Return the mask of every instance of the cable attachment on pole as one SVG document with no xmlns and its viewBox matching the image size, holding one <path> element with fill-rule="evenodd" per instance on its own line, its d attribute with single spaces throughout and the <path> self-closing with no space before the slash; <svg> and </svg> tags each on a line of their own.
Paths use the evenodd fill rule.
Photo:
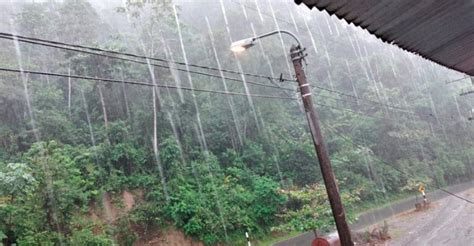
<svg viewBox="0 0 474 246">
<path fill-rule="evenodd" d="M 295 50 L 294 50 L 289 54 L 292 56 L 291 60 L 294 61 L 301 60 L 305 62 L 306 64 L 306 62 L 304 58 L 308 55 L 303 52 L 307 49 L 305 48 L 303 48 L 299 45 L 297 45 Z"/>
</svg>

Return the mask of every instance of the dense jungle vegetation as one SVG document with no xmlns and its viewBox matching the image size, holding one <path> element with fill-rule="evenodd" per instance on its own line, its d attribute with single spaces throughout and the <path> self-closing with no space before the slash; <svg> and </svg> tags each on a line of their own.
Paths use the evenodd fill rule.
<svg viewBox="0 0 474 246">
<path fill-rule="evenodd" d="M 276 233 L 333 229 L 333 221 L 304 113 L 299 100 L 289 100 L 282 97 L 299 97 L 287 55 L 292 40 L 276 36 L 263 40 L 246 53 L 235 56 L 229 51 L 230 42 L 280 28 L 296 32 L 307 49 L 306 71 L 313 87 L 313 96 L 322 121 L 323 133 L 346 209 L 352 222 L 360 209 L 371 204 L 382 204 L 397 196 L 414 191 L 421 182 L 430 190 L 472 179 L 474 152 L 470 122 L 471 98 L 458 96 L 460 87 L 469 85 L 462 81 L 447 85 L 445 81 L 458 79 L 461 75 L 369 36 L 366 32 L 320 12 L 306 10 L 290 1 L 244 1 L 242 6 L 238 1 L 107 1 L 66 0 L 54 1 L 0 3 L 0 32 L 82 45 L 164 59 L 160 61 L 140 59 L 142 64 L 87 53 L 44 46 L 5 38 L 0 33 L 0 67 L 167 85 L 252 94 L 248 96 L 212 93 L 54 76 L 0 71 L 0 237 L 5 244 L 32 245 L 130 245 L 157 232 L 173 228 L 207 245 L 226 244 L 243 244 L 247 230 L 254 240 Z M 248 76 L 180 64 L 173 61 L 223 68 L 262 76 Z M 124 190 L 134 195 L 134 205 L 129 209 L 122 199 Z M 110 217 L 108 199 L 122 212 Z M 272 95 L 282 98 L 260 98 L 251 95 Z M 187 69 L 215 75 L 211 76 L 187 72 Z"/>
</svg>

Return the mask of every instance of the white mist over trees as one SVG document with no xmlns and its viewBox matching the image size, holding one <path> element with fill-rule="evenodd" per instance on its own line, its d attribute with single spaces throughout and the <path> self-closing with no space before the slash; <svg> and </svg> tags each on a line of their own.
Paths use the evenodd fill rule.
<svg viewBox="0 0 474 246">
<path fill-rule="evenodd" d="M 61 1 L 17 1 L 0 3 L 0 118 L 0 236 L 4 243 L 33 244 L 48 242 L 54 244 L 131 245 L 172 227 L 208 245 L 242 243 L 247 230 L 257 239 L 275 232 L 329 230 L 334 227 L 305 117 L 301 108 L 288 54 L 292 41 L 284 36 L 275 36 L 259 41 L 256 47 L 235 56 L 228 50 L 231 42 L 277 29 L 293 31 L 302 41 L 308 53 L 306 71 L 322 122 L 323 132 L 345 205 L 351 218 L 367 204 L 382 204 L 415 190 L 423 182 L 428 190 L 472 180 L 474 152 L 470 122 L 471 98 L 458 96 L 460 87 L 469 85 L 467 80 L 445 85 L 462 75 L 380 41 L 361 30 L 321 12 L 308 10 L 289 1 L 232 1 L 104 1 L 66 0 Z M 119 205 L 124 191 L 134 194 L 136 202 L 132 209 L 108 219 L 105 205 L 109 197 Z M 88 46 L 116 53 L 68 46 L 60 43 Z M 60 74 L 51 75 L 32 73 L 28 71 Z"/>
</svg>

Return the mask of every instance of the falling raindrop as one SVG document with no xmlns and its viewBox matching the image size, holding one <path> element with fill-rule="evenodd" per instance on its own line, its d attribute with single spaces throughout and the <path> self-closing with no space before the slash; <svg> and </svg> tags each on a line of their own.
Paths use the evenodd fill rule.
<svg viewBox="0 0 474 246">
<path fill-rule="evenodd" d="M 205 18 L 210 38 L 215 60 L 216 61 L 219 72 L 224 89 L 225 92 L 228 92 L 228 87 L 226 81 L 217 52 L 215 45 L 214 36 L 214 35 L 208 19 L 207 17 Z M 232 97 L 227 97 L 228 104 L 231 111 L 232 118 L 238 138 L 240 146 L 242 146 L 243 142 L 237 116 L 235 110 L 234 105 L 234 101 Z"/>
<path fill-rule="evenodd" d="M 194 88 L 192 77 L 189 68 L 188 61 L 181 31 L 180 23 L 177 12 L 176 5 L 173 5 L 174 14 L 178 32 L 181 48 L 186 70 L 187 70 L 188 82 L 191 88 Z M 200 138 L 202 141 L 203 146 L 205 151 L 209 150 L 208 149 L 207 144 L 204 133 L 201 120 L 199 106 L 198 108 L 196 97 L 194 90 L 192 90 L 191 93 L 192 98 L 195 110 Z"/>
<path fill-rule="evenodd" d="M 311 40 L 312 46 L 316 55 L 318 54 L 318 52 L 316 44 L 312 33 L 308 25 L 308 23 L 306 19 L 307 18 L 303 18 L 304 22 Z"/>
<path fill-rule="evenodd" d="M 282 49 L 283 57 L 285 57 L 286 65 L 287 65 L 288 73 L 290 75 L 290 79 L 292 76 L 292 72 L 291 67 L 289 61 L 288 52 L 284 40 L 283 42 L 283 37 L 281 33 L 278 34 L 279 37 Z M 269 4 L 273 19 L 276 29 L 276 30 L 280 31 L 280 27 L 278 23 L 278 21 L 276 17 L 275 12 L 272 5 L 272 1 L 270 0 L 268 2 Z"/>
</svg>

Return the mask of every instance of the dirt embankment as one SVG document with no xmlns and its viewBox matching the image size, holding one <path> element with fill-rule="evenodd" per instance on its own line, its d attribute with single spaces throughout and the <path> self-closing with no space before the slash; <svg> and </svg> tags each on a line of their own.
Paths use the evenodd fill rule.
<svg viewBox="0 0 474 246">
<path fill-rule="evenodd" d="M 155 234 L 150 235 L 152 239 L 140 239 L 136 241 L 133 245 L 134 246 L 188 246 L 202 246 L 204 245 L 200 242 L 193 241 L 191 238 L 187 237 L 180 231 L 173 229 L 169 229 L 164 232 L 154 232 Z"/>
<path fill-rule="evenodd" d="M 129 214 L 139 203 L 143 201 L 143 192 L 138 190 L 130 191 L 125 190 L 119 194 L 112 194 L 107 192 L 103 194 L 100 204 L 93 204 L 89 213 L 89 218 L 100 224 L 117 225 L 120 219 Z M 135 246 L 144 246 L 148 245 L 153 246 L 203 246 L 202 242 L 198 242 L 189 237 L 185 236 L 184 233 L 171 227 L 165 228 L 149 228 L 145 231 L 142 230 L 143 226 L 139 225 L 130 224 L 129 229 L 130 233 L 135 233 L 139 238 L 132 244 Z M 92 231 L 98 234 L 103 232 L 101 228 L 97 227 Z"/>
</svg>

